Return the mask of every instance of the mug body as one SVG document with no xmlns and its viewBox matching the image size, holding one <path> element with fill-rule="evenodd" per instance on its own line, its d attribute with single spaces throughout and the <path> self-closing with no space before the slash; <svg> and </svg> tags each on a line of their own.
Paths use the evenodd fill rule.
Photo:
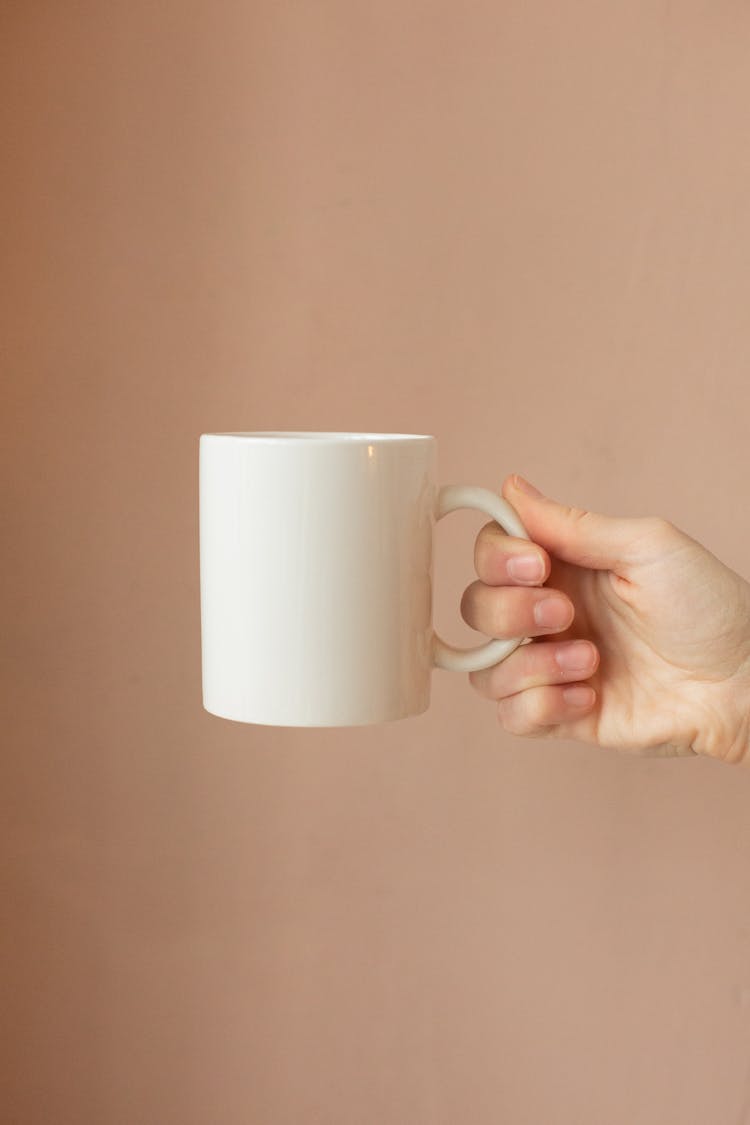
<svg viewBox="0 0 750 1125">
<path fill-rule="evenodd" d="M 333 726 L 366 724 L 398 719 L 423 712 L 429 704 L 432 657 L 432 541 L 436 495 L 436 440 L 429 435 L 259 432 L 200 436 L 200 560 L 203 702 L 208 712 L 236 721 L 287 726 Z"/>
</svg>

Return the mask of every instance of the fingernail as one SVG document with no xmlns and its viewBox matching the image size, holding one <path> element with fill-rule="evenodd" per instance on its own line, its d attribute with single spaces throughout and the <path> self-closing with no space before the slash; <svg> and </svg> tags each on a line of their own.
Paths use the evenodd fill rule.
<svg viewBox="0 0 750 1125">
<path fill-rule="evenodd" d="M 570 706 L 583 708 L 590 705 L 595 697 L 595 693 L 593 689 L 585 685 L 573 685 L 563 689 L 563 695 L 564 701 Z"/>
<path fill-rule="evenodd" d="M 543 494 L 524 478 L 516 474 L 512 478 L 511 482 L 514 487 L 527 495 L 538 498 L 543 498 Z"/>
<path fill-rule="evenodd" d="M 587 642 L 581 641 L 559 647 L 555 653 L 555 659 L 561 670 L 570 673 L 578 673 L 582 674 L 589 671 L 594 663 L 592 646 Z"/>
<path fill-rule="evenodd" d="M 558 596 L 552 596 L 537 602 L 534 607 L 534 619 L 536 624 L 545 628 L 561 628 L 570 624 L 572 618 L 570 602 Z"/>
<path fill-rule="evenodd" d="M 510 577 L 517 581 L 534 582 L 540 581 L 544 574 L 544 562 L 541 556 L 537 554 L 523 555 L 511 557 L 508 561 L 507 567 Z"/>
</svg>

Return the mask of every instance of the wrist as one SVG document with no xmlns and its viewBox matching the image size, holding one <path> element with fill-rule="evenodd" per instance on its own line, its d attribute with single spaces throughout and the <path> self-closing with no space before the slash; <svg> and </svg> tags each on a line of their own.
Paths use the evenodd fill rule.
<svg viewBox="0 0 750 1125">
<path fill-rule="evenodd" d="M 742 684 L 738 689 L 738 712 L 735 760 L 750 766 L 750 665 L 745 670 Z"/>
<path fill-rule="evenodd" d="M 709 703 L 703 712 L 705 720 L 694 745 L 696 751 L 730 764 L 744 764 L 750 767 L 750 660 L 740 667 L 731 678 L 717 685 L 712 685 L 715 690 Z"/>
</svg>

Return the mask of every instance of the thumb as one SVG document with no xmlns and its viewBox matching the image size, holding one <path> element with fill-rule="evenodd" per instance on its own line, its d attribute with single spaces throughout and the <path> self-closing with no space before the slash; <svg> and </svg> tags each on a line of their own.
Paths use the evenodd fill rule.
<svg viewBox="0 0 750 1125">
<path fill-rule="evenodd" d="M 640 535 L 640 526 L 644 521 L 636 518 L 613 518 L 562 504 L 546 497 L 521 477 L 514 475 L 504 481 L 502 493 L 519 515 L 531 539 L 559 559 L 587 568 L 625 571 L 629 563 L 637 561 L 634 546 Z"/>
</svg>

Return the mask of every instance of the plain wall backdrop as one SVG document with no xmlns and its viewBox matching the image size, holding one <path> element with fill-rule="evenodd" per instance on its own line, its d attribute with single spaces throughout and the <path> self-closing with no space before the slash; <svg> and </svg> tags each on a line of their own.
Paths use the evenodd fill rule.
<svg viewBox="0 0 750 1125">
<path fill-rule="evenodd" d="M 197 539 L 197 456 L 200 431 L 256 429 L 390 430 L 436 434 L 442 481 L 496 486 L 517 471 L 558 499 L 615 514 L 663 514 L 750 576 L 747 492 L 750 328 L 750 9 L 733 2 L 494 2 L 292 0 L 103 0 L 71 4 L 5 1 L 0 12 L 0 117 L 2 124 L 2 678 L 0 1103 L 12 1125 L 733 1125 L 750 1122 L 750 772 L 700 760 L 648 761 L 566 743 L 507 737 L 464 677 L 435 672 L 431 711 L 415 720 L 363 729 L 293 731 L 229 724 L 201 711 Z M 462 513 L 439 525 L 436 622 L 451 640 L 470 638 L 457 612 L 481 518 Z"/>
</svg>

